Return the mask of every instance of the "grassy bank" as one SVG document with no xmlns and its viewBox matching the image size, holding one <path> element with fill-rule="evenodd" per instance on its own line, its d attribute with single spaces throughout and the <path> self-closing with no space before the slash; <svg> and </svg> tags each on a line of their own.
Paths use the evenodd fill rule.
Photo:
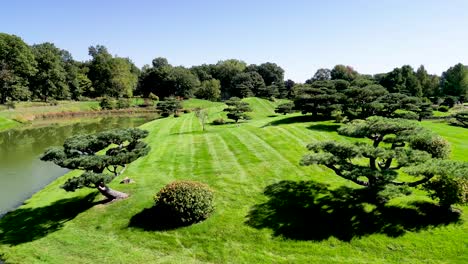
<svg viewBox="0 0 468 264">
<path fill-rule="evenodd" d="M 155 112 L 154 108 L 149 109 L 134 107 L 126 109 L 110 110 L 100 110 L 99 103 L 98 101 L 85 101 L 81 102 L 73 101 L 58 101 L 54 104 L 39 102 L 20 102 L 15 105 L 15 109 L 0 108 L 0 131 L 9 129 L 25 123 L 29 123 L 39 119 L 62 118 L 66 118 L 86 116 L 101 115 L 126 114 L 140 112 Z M 143 99 L 135 98 L 131 100 L 131 105 L 135 106 L 143 102 Z"/>
<path fill-rule="evenodd" d="M 178 118 L 163 118 L 142 126 L 151 132 L 146 141 L 152 146 L 151 154 L 132 163 L 121 178 L 127 176 L 135 180 L 136 184 L 118 185 L 118 178 L 110 185 L 131 195 L 129 199 L 105 205 L 95 203 L 101 199 L 93 190 L 81 190 L 69 194 L 58 187 L 75 172 L 60 178 L 36 194 L 19 209 L 0 220 L 0 255 L 10 263 L 467 263 L 468 232 L 467 213 L 462 214 L 462 223 L 438 222 L 431 211 L 413 215 L 414 210 L 408 209 L 407 200 L 428 200 L 418 193 L 406 199 L 396 201 L 392 211 L 368 222 L 357 222 L 353 219 L 365 219 L 358 215 L 336 220 L 334 227 L 320 220 L 320 214 L 309 214 L 307 210 L 311 197 L 309 180 L 328 184 L 332 187 L 353 185 L 332 174 L 329 170 L 317 166 L 299 167 L 299 160 L 306 151 L 305 145 L 311 141 L 328 139 L 343 140 L 336 132 L 338 126 L 332 122 L 314 122 L 300 115 L 275 116 L 273 110 L 277 103 L 250 97 L 249 102 L 254 110 L 251 122 L 209 127 L 204 133 L 194 113 L 185 114 Z M 215 191 L 216 212 L 206 221 L 192 226 L 165 231 L 135 221 L 153 204 L 153 197 L 161 187 L 176 179 L 188 179 L 208 183 Z M 425 126 L 432 127 L 453 144 L 453 159 L 468 160 L 466 141 L 468 130 L 437 123 L 424 122 Z M 207 107 L 211 120 L 225 116 L 223 104 L 192 100 L 186 103 L 186 107 Z M 346 216 L 362 211 L 348 203 L 352 210 L 341 208 Z M 282 199 L 266 196 L 262 193 L 267 188 Z M 286 179 L 288 184 L 276 184 Z M 371 226 L 381 227 L 374 230 Z M 468 207 L 462 208 L 468 213 Z"/>
</svg>

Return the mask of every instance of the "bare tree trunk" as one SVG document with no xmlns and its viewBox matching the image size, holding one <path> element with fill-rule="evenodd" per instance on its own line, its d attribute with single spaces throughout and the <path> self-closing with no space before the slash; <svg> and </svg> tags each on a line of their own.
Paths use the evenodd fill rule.
<svg viewBox="0 0 468 264">
<path fill-rule="evenodd" d="M 103 183 L 102 183 L 98 185 L 97 188 L 101 194 L 105 196 L 107 199 L 111 200 L 120 199 L 124 199 L 128 197 L 129 195 L 125 193 L 114 190 L 110 188 Z"/>
</svg>

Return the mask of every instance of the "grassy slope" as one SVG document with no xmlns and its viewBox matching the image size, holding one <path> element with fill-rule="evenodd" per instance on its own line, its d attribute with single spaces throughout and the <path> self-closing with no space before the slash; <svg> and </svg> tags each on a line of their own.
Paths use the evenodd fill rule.
<svg viewBox="0 0 468 264">
<path fill-rule="evenodd" d="M 38 193 L 17 211 L 19 216 L 15 220 L 25 221 L 24 231 L 29 234 L 24 238 L 12 238 L 10 242 L 26 242 L 11 247 L 0 237 L 0 252 L 4 253 L 3 257 L 12 263 L 237 263 L 440 263 L 466 262 L 468 224 L 445 226 L 406 234 L 395 239 L 382 234 L 375 234 L 345 242 L 332 238 L 320 242 L 308 241 L 295 241 L 273 236 L 270 229 L 258 230 L 243 224 L 251 207 L 267 200 L 262 193 L 266 186 L 282 180 L 307 180 L 313 178 L 336 186 L 342 184 L 351 185 L 319 167 L 300 167 L 297 163 L 305 152 L 305 144 L 313 140 L 332 139 L 341 139 L 335 132 L 325 131 L 332 123 L 326 122 L 271 125 L 269 123 L 286 117 L 272 117 L 274 104 L 265 100 L 251 98 L 246 100 L 254 107 L 253 120 L 239 125 L 209 126 L 207 133 L 200 132 L 201 127 L 193 113 L 176 118 L 167 118 L 154 121 L 142 127 L 151 131 L 147 140 L 153 149 L 150 155 L 133 163 L 122 177 L 127 176 L 136 180 L 135 184 L 119 186 L 117 178 L 111 185 L 132 195 L 129 199 L 106 205 L 98 205 L 71 217 L 50 217 L 51 204 L 58 200 L 86 196 L 91 190 L 81 190 L 74 193 L 66 193 L 58 188 L 68 175 L 59 179 Z M 216 213 L 206 221 L 192 226 L 164 232 L 148 231 L 128 227 L 130 218 L 153 205 L 152 197 L 162 186 L 176 179 L 189 179 L 208 183 L 216 192 Z M 437 123 L 434 129 L 448 138 L 454 145 L 454 158 L 468 160 L 465 138 L 467 131 Z M 191 101 L 187 107 L 210 105 L 210 121 L 223 115 L 223 104 L 213 104 L 200 101 Z M 38 212 L 45 212 L 43 219 L 24 220 Z M 5 229 L 7 220 L 3 219 L 0 226 Z M 465 212 L 464 221 L 468 220 Z M 70 206 L 69 211 L 76 210 Z"/>
<path fill-rule="evenodd" d="M 12 120 L 2 117 L 0 117 L 0 131 L 6 130 L 12 128 L 13 128 L 20 125 L 21 124 L 17 122 L 13 120 Z"/>
</svg>

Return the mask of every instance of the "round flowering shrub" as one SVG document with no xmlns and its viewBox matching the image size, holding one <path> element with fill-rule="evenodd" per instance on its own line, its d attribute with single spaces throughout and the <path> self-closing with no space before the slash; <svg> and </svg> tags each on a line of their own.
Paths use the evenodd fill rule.
<svg viewBox="0 0 468 264">
<path fill-rule="evenodd" d="M 159 191 L 159 192 L 155 197 L 156 207 L 160 209 L 164 213 L 164 217 L 168 217 L 172 221 L 184 224 L 189 224 L 202 221 L 208 218 L 214 210 L 213 201 L 213 192 L 206 184 L 190 181 L 176 181 L 167 185 Z"/>
</svg>

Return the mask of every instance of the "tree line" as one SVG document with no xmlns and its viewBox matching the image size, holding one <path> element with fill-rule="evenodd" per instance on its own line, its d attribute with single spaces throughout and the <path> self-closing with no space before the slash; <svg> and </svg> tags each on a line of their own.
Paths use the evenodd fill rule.
<svg viewBox="0 0 468 264">
<path fill-rule="evenodd" d="M 343 112 L 350 116 L 354 115 L 359 116 L 369 111 L 391 111 L 387 109 L 373 109 L 382 101 L 392 102 L 396 99 L 407 101 L 426 98 L 432 102 L 438 104 L 446 100 L 448 104 L 465 101 L 468 90 L 468 67 L 462 64 L 452 66 L 440 76 L 428 74 L 423 65 L 415 71 L 411 66 L 406 65 L 387 73 L 371 75 L 360 74 L 349 66 L 337 65 L 332 69 L 320 69 L 303 84 L 284 79 L 284 69 L 275 63 L 267 62 L 257 65 L 234 59 L 223 60 L 213 64 L 205 64 L 189 67 L 173 66 L 166 59 L 161 57 L 153 59 L 151 65 L 145 65 L 140 69 L 128 58 L 114 56 L 102 45 L 91 46 L 88 51 L 91 58 L 86 61 L 76 61 L 68 51 L 59 48 L 48 42 L 40 44 L 28 45 L 18 36 L 0 33 L 0 104 L 10 101 L 41 100 L 78 100 L 107 96 L 116 98 L 137 96 L 166 98 L 172 96 L 186 98 L 193 97 L 215 101 L 235 97 L 242 98 L 252 96 L 267 98 L 285 98 L 294 99 L 297 108 L 304 112 L 327 115 L 339 106 Z M 367 105 L 358 109 L 344 105 L 342 99 L 351 97 Z"/>
</svg>

